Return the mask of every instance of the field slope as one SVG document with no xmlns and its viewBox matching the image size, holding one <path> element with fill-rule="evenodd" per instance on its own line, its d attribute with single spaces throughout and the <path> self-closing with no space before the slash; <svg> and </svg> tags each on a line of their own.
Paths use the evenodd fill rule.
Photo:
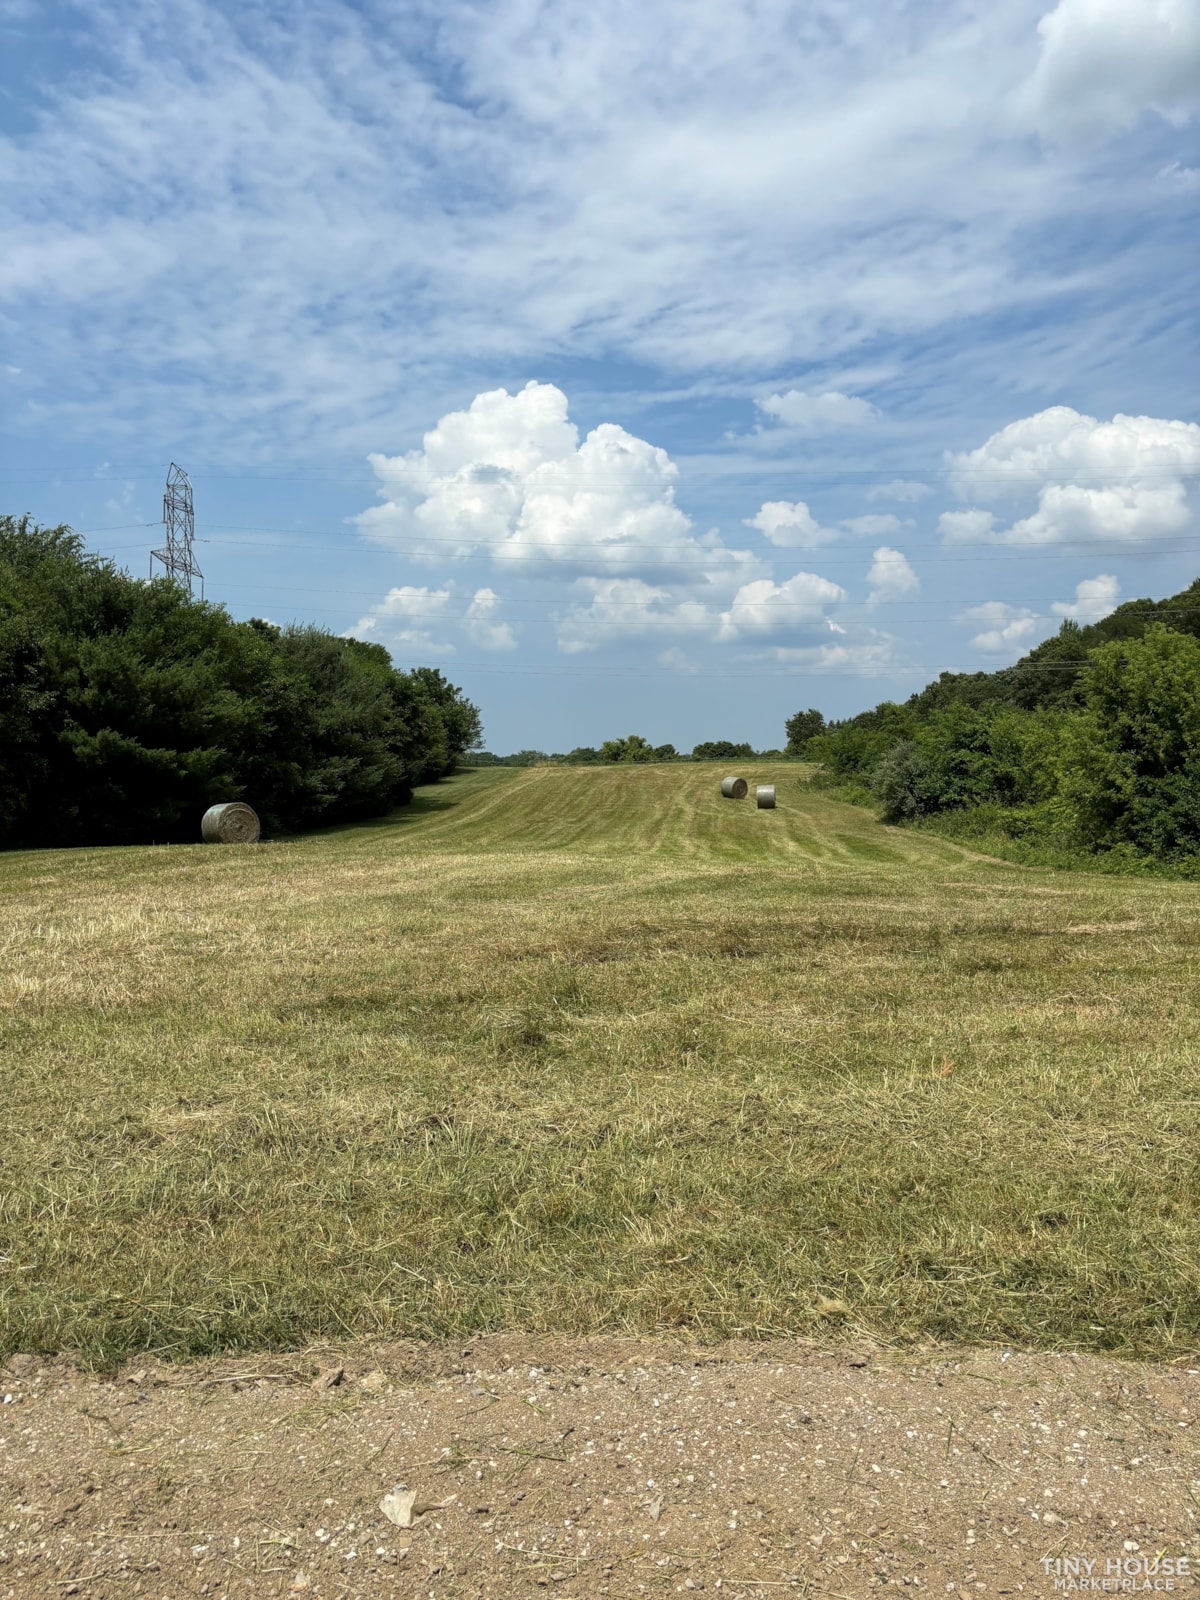
<svg viewBox="0 0 1200 1600">
<path fill-rule="evenodd" d="M 779 785 L 777 812 L 720 800 L 716 766 L 464 772 L 384 823 L 267 845 L 27 853 L 0 858 L 0 1066 L 7 1130 L 0 1152 L 0 1347 L 73 1350 L 105 1362 L 142 1348 L 177 1355 L 350 1336 L 455 1335 L 487 1329 L 777 1335 L 867 1331 L 882 1339 L 1003 1341 L 1169 1356 L 1196 1347 L 1200 1325 L 1200 995 L 1194 886 L 1026 870 L 980 858 L 943 839 L 883 828 L 866 813 L 807 790 L 801 768 L 745 765 L 746 777 Z"/>
</svg>

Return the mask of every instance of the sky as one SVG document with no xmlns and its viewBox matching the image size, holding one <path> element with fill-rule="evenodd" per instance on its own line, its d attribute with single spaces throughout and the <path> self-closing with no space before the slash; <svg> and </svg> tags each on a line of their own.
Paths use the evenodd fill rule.
<svg viewBox="0 0 1200 1600">
<path fill-rule="evenodd" d="M 811 705 L 833 718 L 912 693 L 943 670 L 996 669 L 1073 619 L 1094 620 L 1128 599 L 1172 594 L 1200 575 L 1200 0 L 802 0 L 405 0 L 87 0 L 0 0 L 0 510 L 76 527 L 90 546 L 140 576 L 148 572 L 170 462 L 190 473 L 205 594 L 237 616 L 312 623 L 387 646 L 398 666 L 436 665 L 482 709 L 487 748 L 563 750 L 634 732 L 684 750 L 707 738 L 781 747 L 785 717 Z"/>
</svg>

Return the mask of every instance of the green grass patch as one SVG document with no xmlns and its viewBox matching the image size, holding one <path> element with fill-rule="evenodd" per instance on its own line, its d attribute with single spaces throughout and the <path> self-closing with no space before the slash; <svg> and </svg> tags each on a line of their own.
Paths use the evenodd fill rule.
<svg viewBox="0 0 1200 1600">
<path fill-rule="evenodd" d="M 1200 924 L 1188 883 L 1020 869 L 928 832 L 881 828 L 870 815 L 807 785 L 802 768 L 746 764 L 739 771 L 779 787 L 779 810 L 720 800 L 712 767 L 478 769 L 437 787 L 391 821 L 268 845 L 28 853 L 0 858 L 0 1065 L 8 1129 L 0 1155 L 0 1346 L 77 1352 L 102 1364 L 141 1349 L 176 1356 L 349 1337 L 455 1337 L 487 1329 L 828 1335 L 844 1325 L 899 1342 L 932 1338 L 1172 1356 L 1200 1343 L 1200 1099 L 1196 1061 Z"/>
</svg>

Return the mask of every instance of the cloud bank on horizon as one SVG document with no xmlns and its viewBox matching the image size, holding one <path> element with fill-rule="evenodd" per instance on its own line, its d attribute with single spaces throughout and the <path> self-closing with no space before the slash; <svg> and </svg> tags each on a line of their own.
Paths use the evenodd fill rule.
<svg viewBox="0 0 1200 1600">
<path fill-rule="evenodd" d="M 618 0 L 601 11 L 578 0 L 418 0 L 413 4 L 115 0 L 1 6 L 0 209 L 0 457 L 55 519 L 69 483 L 94 476 L 74 515 L 101 525 L 156 509 L 133 469 L 121 489 L 96 462 L 186 458 L 214 504 L 223 472 L 270 483 L 270 534 L 313 535 L 294 564 L 319 619 L 413 658 L 484 664 L 490 694 L 519 701 L 514 672 L 592 672 L 597 717 L 625 691 L 601 685 L 604 664 L 635 664 L 677 693 L 703 675 L 788 672 L 780 697 L 811 672 L 840 704 L 917 687 L 934 670 L 1009 660 L 1065 621 L 1088 621 L 1132 594 L 1170 591 L 1195 575 L 1200 441 L 1194 262 L 1200 212 L 1200 0 L 1021 0 L 1000 8 L 943 0 L 864 15 L 846 0 Z M 211 580 L 236 609 L 284 614 L 278 567 L 212 529 Z M 225 490 L 231 532 L 252 518 Z"/>
</svg>

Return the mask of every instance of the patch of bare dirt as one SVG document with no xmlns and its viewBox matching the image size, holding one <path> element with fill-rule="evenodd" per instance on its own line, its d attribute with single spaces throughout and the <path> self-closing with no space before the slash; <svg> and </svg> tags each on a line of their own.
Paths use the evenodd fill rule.
<svg viewBox="0 0 1200 1600">
<path fill-rule="evenodd" d="M 880 1590 L 947 1596 L 1190 1592 L 1199 1563 L 1200 1467 L 1195 1438 L 1200 1372 L 1088 1358 L 990 1351 L 920 1354 L 755 1345 L 703 1349 L 662 1340 L 565 1340 L 492 1336 L 453 1350 L 412 1345 L 129 1370 L 110 1380 L 16 1356 L 0 1379 L 0 1597 L 205 1597 L 293 1596 L 473 1600 L 477 1597 L 719 1595 L 725 1600 L 782 1594 L 856 1598 Z M 415 1502 L 412 1526 L 396 1526 L 378 1507 L 398 1484 L 392 1507 Z"/>
</svg>

